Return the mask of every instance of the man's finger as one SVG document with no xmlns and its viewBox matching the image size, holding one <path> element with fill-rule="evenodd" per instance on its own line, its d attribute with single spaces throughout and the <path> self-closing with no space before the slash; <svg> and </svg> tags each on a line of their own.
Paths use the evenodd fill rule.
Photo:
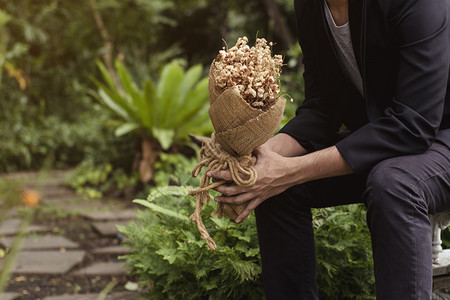
<svg viewBox="0 0 450 300">
<path fill-rule="evenodd" d="M 243 192 L 242 187 L 239 186 L 234 184 L 230 185 L 225 185 L 225 184 L 215 188 L 215 190 L 221 193 L 225 196 L 232 196 L 237 195 Z"/>
<path fill-rule="evenodd" d="M 261 202 L 259 199 L 254 199 L 256 200 L 251 201 L 244 210 L 236 219 L 236 223 L 240 223 L 241 221 L 243 222 L 249 215 Z"/>
<path fill-rule="evenodd" d="M 251 193 L 243 193 L 238 195 L 229 197 L 225 196 L 219 196 L 214 198 L 215 201 L 220 202 L 232 204 L 240 204 L 248 201 L 254 198 L 254 195 Z"/>
<path fill-rule="evenodd" d="M 232 179 L 231 174 L 229 170 L 225 170 L 223 171 L 211 171 L 207 173 L 207 176 L 210 177 L 217 179 L 229 181 L 233 180 Z"/>
</svg>

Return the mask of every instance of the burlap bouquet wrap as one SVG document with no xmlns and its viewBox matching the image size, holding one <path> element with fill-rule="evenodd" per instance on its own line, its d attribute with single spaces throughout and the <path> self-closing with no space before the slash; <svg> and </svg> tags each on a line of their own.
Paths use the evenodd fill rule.
<svg viewBox="0 0 450 300">
<path fill-rule="evenodd" d="M 267 141 L 276 131 L 281 121 L 285 106 L 286 100 L 280 97 L 269 107 L 255 108 L 245 101 L 237 87 L 221 88 L 217 85 L 214 76 L 214 60 L 211 66 L 209 76 L 209 92 L 210 102 L 209 115 L 215 130 L 210 141 L 204 142 L 200 152 L 200 162 L 194 169 L 192 173 L 194 177 L 199 175 L 202 168 L 206 166 L 206 171 L 202 177 L 199 190 L 190 191 L 190 195 L 196 195 L 196 208 L 190 219 L 196 223 L 203 239 L 207 242 L 210 249 L 214 250 L 216 245 L 204 226 L 201 216 L 202 207 L 210 201 L 209 190 L 226 183 L 225 181 L 213 182 L 207 175 L 207 171 L 230 170 L 234 183 L 243 186 L 249 186 L 255 184 L 257 174 L 253 167 L 253 161 L 251 154 L 253 150 Z M 215 215 L 221 218 L 223 213 L 234 220 L 241 214 L 249 202 L 241 204 L 235 204 L 219 203 Z"/>
</svg>

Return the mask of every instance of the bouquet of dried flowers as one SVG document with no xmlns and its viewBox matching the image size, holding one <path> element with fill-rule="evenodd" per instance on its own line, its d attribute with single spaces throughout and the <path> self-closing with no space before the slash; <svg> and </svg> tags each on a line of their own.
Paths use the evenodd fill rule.
<svg viewBox="0 0 450 300">
<path fill-rule="evenodd" d="M 278 83 L 283 60 L 280 55 L 272 56 L 271 51 L 272 44 L 261 38 L 257 39 L 255 46 L 249 48 L 247 37 L 238 38 L 237 44 L 229 49 L 223 49 L 212 63 L 210 68 L 209 83 L 210 106 L 209 113 L 215 132 L 211 137 L 211 141 L 204 142 L 200 152 L 200 163 L 193 169 L 192 176 L 198 176 L 203 166 L 207 169 L 201 180 L 200 188 L 189 193 L 196 196 L 196 210 L 190 217 L 192 221 L 197 223 L 198 228 L 203 238 L 211 249 L 215 249 L 216 245 L 204 226 L 201 216 L 201 212 L 203 205 L 210 201 L 209 190 L 226 183 L 223 181 L 210 183 L 211 179 L 206 175 L 208 171 L 230 170 L 234 183 L 243 186 L 249 186 L 255 183 L 257 174 L 253 167 L 252 151 L 265 142 L 274 134 L 282 118 L 285 105 L 285 99 L 281 98 Z M 219 218 L 224 214 L 234 220 L 244 210 L 248 203 L 232 205 L 220 202 L 215 213 Z"/>
<path fill-rule="evenodd" d="M 225 51 L 225 47 L 220 51 L 214 63 L 214 76 L 217 86 L 223 89 L 236 86 L 238 89 L 243 99 L 253 107 L 265 110 L 272 106 L 278 98 L 279 90 L 277 79 L 280 75 L 283 59 L 281 55 L 271 56 L 271 42 L 267 46 L 267 41 L 262 38 L 256 40 L 256 45 L 251 48 L 248 45 L 248 41 L 247 37 L 238 38 L 237 45 Z"/>
</svg>

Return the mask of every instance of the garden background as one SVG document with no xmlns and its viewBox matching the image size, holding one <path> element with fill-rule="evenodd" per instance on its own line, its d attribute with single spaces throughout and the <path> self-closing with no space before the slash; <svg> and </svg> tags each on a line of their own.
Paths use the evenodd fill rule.
<svg viewBox="0 0 450 300">
<path fill-rule="evenodd" d="M 235 224 L 225 219 L 206 218 L 206 224 L 219 247 L 215 252 L 210 252 L 194 226 L 187 218 L 193 210 L 194 200 L 186 195 L 190 186 L 198 186 L 198 180 L 190 177 L 190 173 L 197 160 L 198 146 L 189 139 L 189 134 L 206 137 L 213 131 L 207 114 L 208 104 L 207 78 L 209 65 L 222 47 L 233 46 L 239 36 L 248 36 L 252 45 L 258 36 L 274 42 L 273 52 L 283 54 L 285 63 L 281 78 L 281 87 L 294 101 L 287 106 L 283 123 L 293 116 L 296 108 L 303 100 L 301 50 L 297 44 L 293 0 L 275 0 L 222 1 L 216 0 L 86 0 L 74 1 L 52 0 L 0 0 L 0 173 L 33 170 L 70 169 L 72 174 L 66 184 L 87 200 L 113 196 L 127 202 L 140 197 L 142 209 L 136 220 L 120 230 L 127 238 L 132 252 L 124 257 L 131 273 L 138 278 L 143 297 L 150 294 L 152 299 L 261 299 L 263 294 L 255 222 L 252 215 L 244 224 Z M 374 284 L 369 235 L 365 225 L 364 207 L 354 206 L 314 210 L 314 221 L 317 239 L 318 277 L 321 299 L 374 299 Z M 11 187 L 5 182 L 0 187 L 3 196 Z M 212 203 L 203 216 L 213 211 Z M 63 220 L 68 215 L 56 215 Z"/>
</svg>

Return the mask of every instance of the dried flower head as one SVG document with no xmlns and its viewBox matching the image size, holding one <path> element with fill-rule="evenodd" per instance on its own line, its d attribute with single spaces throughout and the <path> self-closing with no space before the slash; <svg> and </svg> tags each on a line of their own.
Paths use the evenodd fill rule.
<svg viewBox="0 0 450 300">
<path fill-rule="evenodd" d="M 221 49 L 215 61 L 214 75 L 218 86 L 222 88 L 237 86 L 243 98 L 253 107 L 265 110 L 272 106 L 278 97 L 279 89 L 277 81 L 280 75 L 283 59 L 281 55 L 271 55 L 272 42 L 268 43 L 264 38 L 257 38 L 255 47 L 248 47 L 248 40 L 245 36 L 238 39 L 236 45 L 229 49 Z"/>
</svg>

